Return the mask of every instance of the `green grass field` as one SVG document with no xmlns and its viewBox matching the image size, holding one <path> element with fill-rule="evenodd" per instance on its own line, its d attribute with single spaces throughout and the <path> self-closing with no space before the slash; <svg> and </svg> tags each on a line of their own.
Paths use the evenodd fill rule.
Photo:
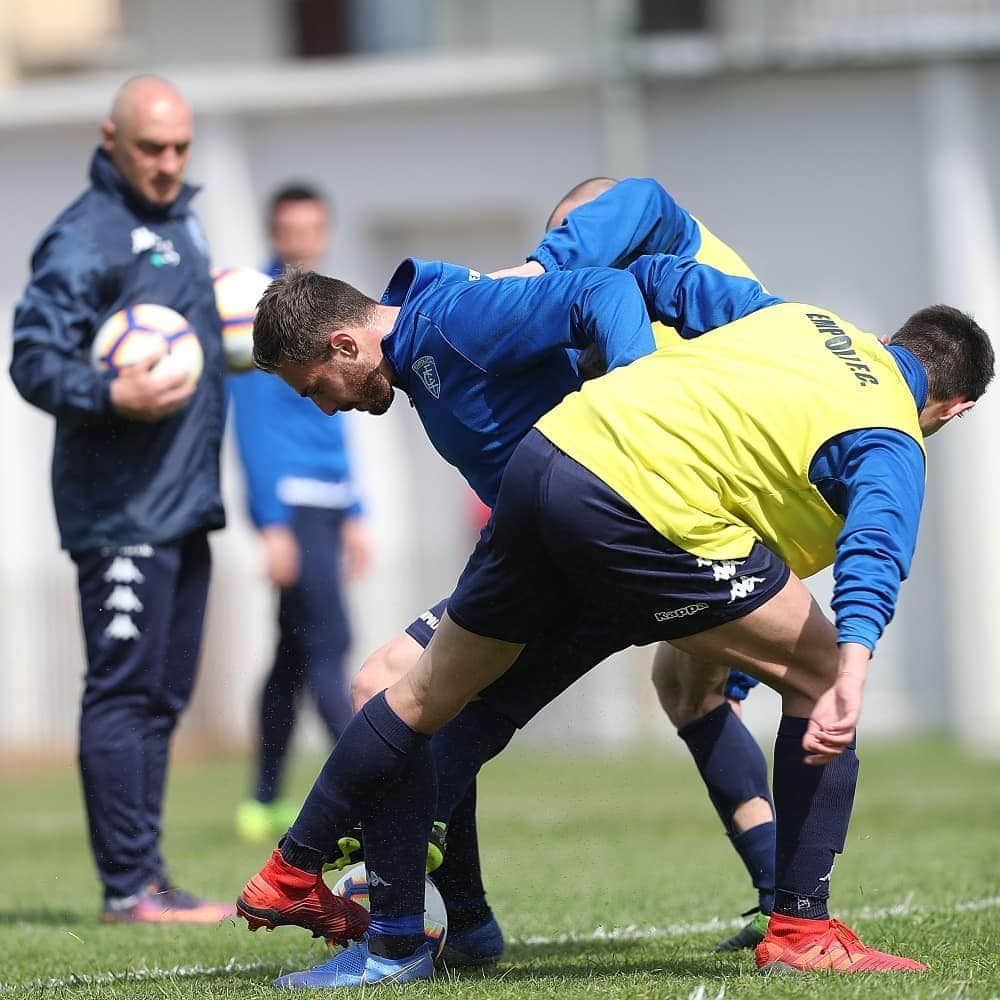
<svg viewBox="0 0 1000 1000">
<path fill-rule="evenodd" d="M 480 797 L 481 827 L 489 896 L 511 942 L 505 959 L 493 970 L 449 976 L 403 988 L 409 997 L 611 998 L 862 997 L 1000 997 L 1000 766 L 967 759 L 947 742 L 931 741 L 865 750 L 859 795 L 847 852 L 838 865 L 834 884 L 835 910 L 874 945 L 924 959 L 932 970 L 921 977 L 816 977 L 765 980 L 755 974 L 750 954 L 715 956 L 710 949 L 752 902 L 748 881 L 707 803 L 694 770 L 684 757 L 656 752 L 611 759 L 511 752 L 483 773 Z M 0 994 L 18 997 L 259 997 L 276 995 L 269 983 L 277 973 L 322 962 L 326 949 L 294 928 L 252 935 L 234 921 L 203 928 L 104 926 L 97 921 L 97 886 L 84 844 L 83 819 L 75 775 L 68 764 L 62 772 L 0 778 L 6 818 L 0 835 Z M 231 833 L 231 814 L 247 780 L 243 761 L 179 764 L 172 775 L 165 846 L 177 882 L 197 892 L 230 900 L 268 852 L 238 844 Z M 298 769 L 295 786 L 306 789 L 314 761 Z"/>
</svg>

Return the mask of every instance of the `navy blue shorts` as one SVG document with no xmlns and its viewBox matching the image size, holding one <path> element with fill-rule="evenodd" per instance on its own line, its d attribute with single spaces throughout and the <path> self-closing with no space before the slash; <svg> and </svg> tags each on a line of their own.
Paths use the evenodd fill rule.
<svg viewBox="0 0 1000 1000">
<path fill-rule="evenodd" d="M 625 647 L 615 629 L 609 627 L 597 616 L 583 612 L 575 619 L 565 621 L 529 645 L 520 655 L 510 669 L 480 693 L 479 698 L 489 703 L 492 708 L 512 721 L 518 728 L 522 728 L 542 709 L 609 656 Z M 427 647 L 449 602 L 444 598 L 421 615 L 404 630 L 422 646 Z"/>
<path fill-rule="evenodd" d="M 534 430 L 519 445 L 505 470 L 495 511 L 447 606 L 450 617 L 459 625 L 477 634 L 516 643 L 531 643 L 571 621 L 593 620 L 622 647 L 683 638 L 743 617 L 771 599 L 787 582 L 790 568 L 759 542 L 742 559 L 719 561 L 701 559 L 672 544 L 605 483 Z"/>
</svg>

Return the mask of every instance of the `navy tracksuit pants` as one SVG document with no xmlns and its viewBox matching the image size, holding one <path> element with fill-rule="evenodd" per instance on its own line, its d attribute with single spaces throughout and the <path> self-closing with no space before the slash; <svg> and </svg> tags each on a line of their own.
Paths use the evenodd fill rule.
<svg viewBox="0 0 1000 1000">
<path fill-rule="evenodd" d="M 196 532 L 174 543 L 75 552 L 87 664 L 79 731 L 79 760 L 92 849 L 106 899 L 128 897 L 164 876 L 164 863 L 159 851 L 162 806 L 171 734 L 194 686 L 210 574 L 211 556 L 206 532 Z"/>
<path fill-rule="evenodd" d="M 281 592 L 279 610 L 279 639 L 272 667 L 260 697 L 260 753 L 255 798 L 267 804 L 277 798 L 296 715 L 297 702 L 303 687 L 307 685 L 331 737 L 336 740 L 352 716 L 344 669 L 344 658 L 350 643 L 349 624 L 343 598 L 340 532 L 344 516 L 341 510 L 295 506 L 291 525 L 301 552 L 301 572 L 297 583 Z"/>
</svg>

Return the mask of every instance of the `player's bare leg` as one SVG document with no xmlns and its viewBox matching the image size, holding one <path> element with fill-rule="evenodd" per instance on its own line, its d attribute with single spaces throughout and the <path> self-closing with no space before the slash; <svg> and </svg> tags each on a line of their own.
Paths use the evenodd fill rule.
<svg viewBox="0 0 1000 1000">
<path fill-rule="evenodd" d="M 757 896 L 756 905 L 743 914 L 751 920 L 716 946 L 716 951 L 736 951 L 755 948 L 764 938 L 774 896 L 775 827 L 768 782 L 768 768 L 763 754 L 739 716 L 739 702 L 727 700 L 725 690 L 730 670 L 728 664 L 714 664 L 694 657 L 662 642 L 653 656 L 652 679 L 661 705 L 690 751 L 728 837 L 750 875 Z"/>
<path fill-rule="evenodd" d="M 367 657 L 358 673 L 353 679 L 350 686 L 350 696 L 353 709 L 356 713 L 372 697 L 393 684 L 411 669 L 417 663 L 424 648 L 412 636 L 401 632 Z"/>
<path fill-rule="evenodd" d="M 430 735 L 456 715 L 468 701 L 504 673 L 514 662 L 525 646 L 477 635 L 456 624 L 446 612 L 433 639 L 413 667 L 386 691 L 386 701 L 400 719 L 414 731 Z"/>
<path fill-rule="evenodd" d="M 828 917 L 827 904 L 835 857 L 843 850 L 857 779 L 857 763 L 852 732 L 845 732 L 839 719 L 857 719 L 854 705 L 840 693 L 852 690 L 853 678 L 844 683 L 844 661 L 851 667 L 851 652 L 838 649 L 837 633 L 800 580 L 792 575 L 784 588 L 768 602 L 742 618 L 675 643 L 683 651 L 707 661 L 733 663 L 780 691 L 784 712 L 775 746 L 774 791 L 777 818 L 776 893 L 774 910 L 765 938 L 756 949 L 756 961 L 762 972 L 859 971 L 923 971 L 922 963 L 869 949 L 847 927 Z"/>
</svg>

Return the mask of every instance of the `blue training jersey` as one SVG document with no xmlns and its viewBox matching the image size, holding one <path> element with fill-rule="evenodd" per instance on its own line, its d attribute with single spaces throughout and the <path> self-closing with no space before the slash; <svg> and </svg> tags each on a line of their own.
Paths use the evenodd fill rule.
<svg viewBox="0 0 1000 1000">
<path fill-rule="evenodd" d="M 581 384 L 571 352 L 596 343 L 611 369 L 652 352 L 655 346 L 646 305 L 630 273 L 606 269 L 587 269 L 549 274 L 529 280 L 517 278 L 494 280 L 454 264 L 406 259 L 395 272 L 382 298 L 382 304 L 401 307 L 393 328 L 382 341 L 383 352 L 393 370 L 397 386 L 407 393 L 437 451 L 465 477 L 483 503 L 494 506 L 502 473 L 516 446 L 538 418 Z"/>
<path fill-rule="evenodd" d="M 316 506 L 341 509 L 353 515 L 361 512 L 353 479 L 344 433 L 344 417 L 340 413 L 329 417 L 312 406 L 305 406 L 299 395 L 280 379 L 259 370 L 229 376 L 227 383 L 232 402 L 236 438 L 246 477 L 248 504 L 252 520 L 257 528 L 291 522 L 291 508 L 298 506 Z"/>
</svg>

